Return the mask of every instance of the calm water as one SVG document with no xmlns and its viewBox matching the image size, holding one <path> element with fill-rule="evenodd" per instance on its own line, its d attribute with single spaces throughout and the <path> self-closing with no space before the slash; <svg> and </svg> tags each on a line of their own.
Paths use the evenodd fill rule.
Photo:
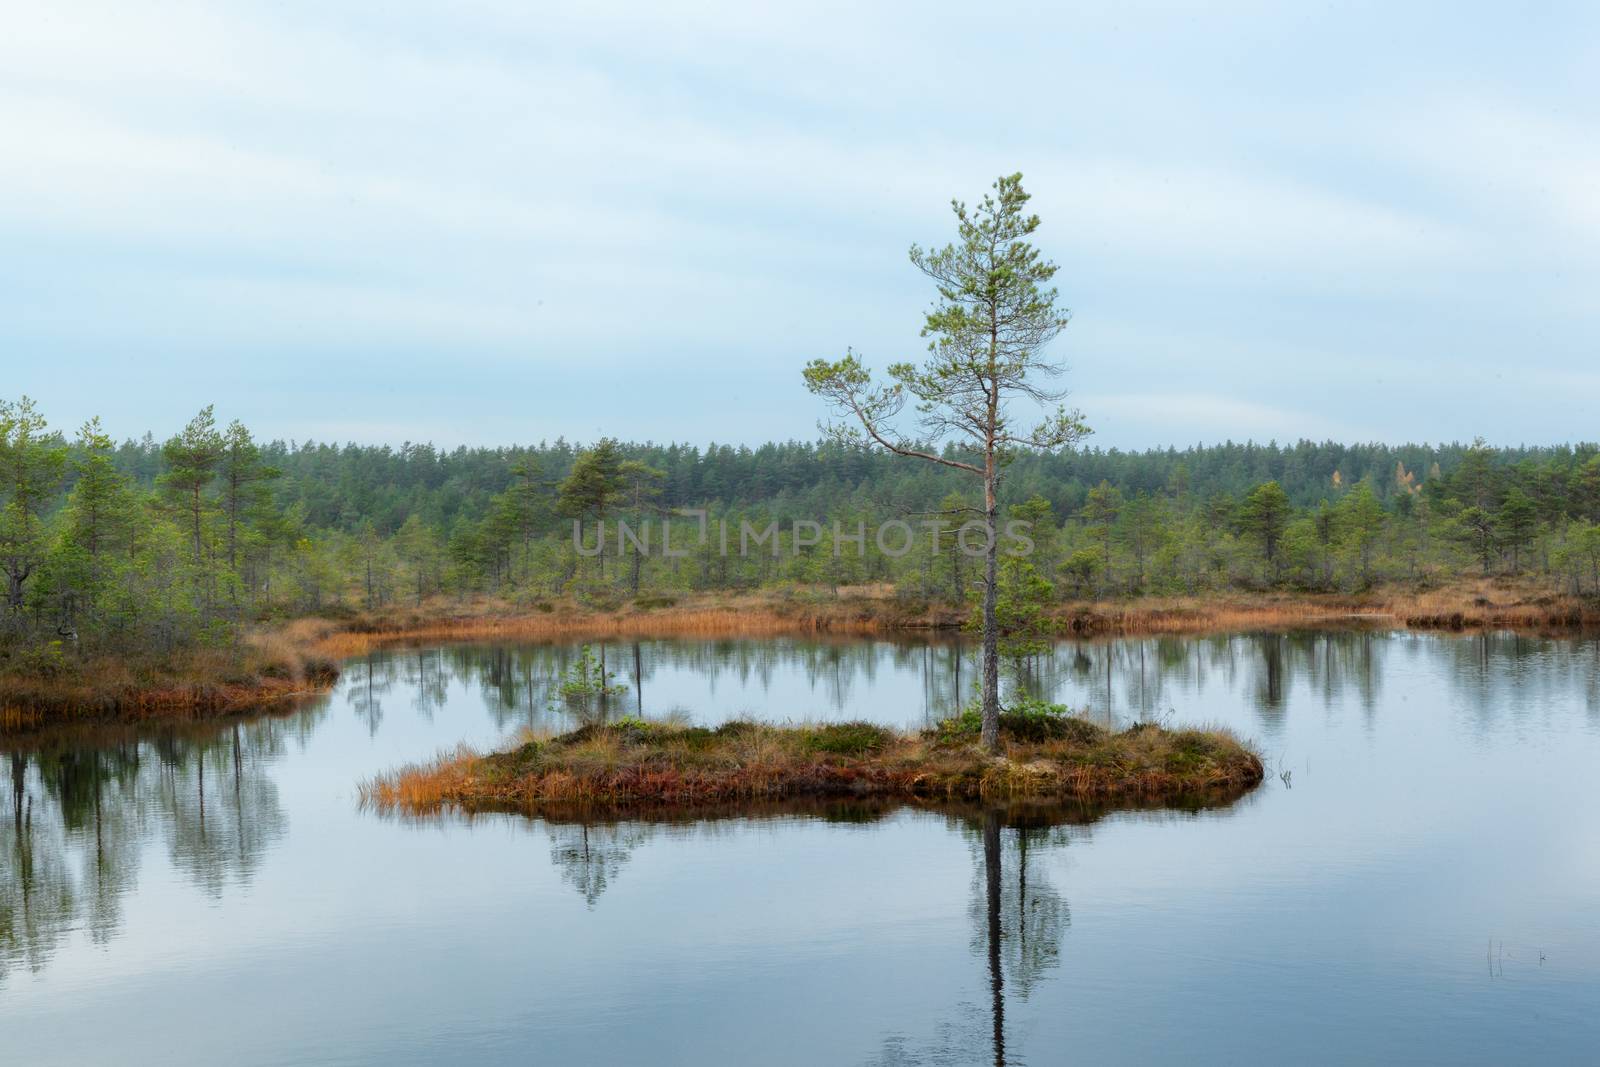
<svg viewBox="0 0 1600 1067">
<path fill-rule="evenodd" d="M 357 779 L 464 741 L 487 746 L 525 725 L 560 726 L 548 683 L 576 654 L 560 647 L 464 647 L 385 653 L 351 663 L 336 693 L 289 716 L 209 726 L 51 736 L 0 746 L 8 776 L 0 828 L 0 1046 L 2 1063 L 332 1063 L 411 1062 L 923 1064 L 1194 1061 L 1596 1062 L 1600 1045 L 1600 641 L 1369 633 L 1287 635 L 1063 645 L 1036 670 L 1032 683 L 1100 718 L 1224 723 L 1258 740 L 1275 777 L 1235 805 L 1199 812 L 1037 813 L 812 807 L 675 823 L 558 824 L 506 814 L 407 822 L 358 810 Z M 939 716 L 972 685 L 972 658 L 953 644 L 734 642 L 610 644 L 606 663 L 629 687 L 609 711 L 696 718 L 871 719 L 911 727 Z"/>
</svg>

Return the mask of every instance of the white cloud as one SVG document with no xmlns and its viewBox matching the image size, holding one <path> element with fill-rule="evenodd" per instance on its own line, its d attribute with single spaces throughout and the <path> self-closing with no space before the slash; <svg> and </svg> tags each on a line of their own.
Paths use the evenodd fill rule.
<svg viewBox="0 0 1600 1067">
<path fill-rule="evenodd" d="M 1600 155 L 1591 120 L 1527 103 L 1519 86 L 1489 84 L 1445 54 L 1427 95 L 1397 76 L 1336 96 L 1316 79 L 1345 69 L 1334 32 L 1363 33 L 1358 19 L 1293 17 L 1260 5 L 1145 4 L 1107 14 L 1032 9 L 1023 35 L 920 8 L 770 8 L 739 3 L 570 5 L 540 10 L 507 0 L 441 5 L 399 2 L 374 15 L 320 4 L 22 2 L 11 6 L 0 53 L 0 235 L 32 297 L 0 297 L 0 341 L 59 347 L 80 373 L 115 329 L 245 353 L 274 342 L 286 363 L 391 345 L 434 346 L 459 367 L 501 366 L 511 350 L 533 361 L 707 360 L 705 352 L 740 354 L 721 374 L 730 381 L 854 343 L 880 363 L 916 350 L 917 311 L 927 298 L 903 260 L 905 245 L 947 234 L 949 195 L 975 198 L 997 171 L 1024 168 L 1079 325 L 1066 343 L 1108 425 L 1132 435 L 1209 429 L 1206 436 L 1408 433 L 1405 410 L 1362 386 L 1483 365 L 1520 334 L 1551 339 L 1518 360 L 1562 374 L 1562 354 L 1592 349 Z M 1183 397 L 1193 365 L 1222 382 L 1249 369 L 1319 383 L 1318 410 L 1362 410 L 1363 426 L 1226 397 L 1217 386 Z M 1174 366 L 1154 400 L 1100 370 L 1106 356 Z M 808 433 L 815 414 L 799 402 L 775 434 Z M 1200 323 L 1184 321 L 1204 294 L 1227 300 Z M 1295 53 L 1314 65 L 1303 84 L 1285 67 Z"/>
<path fill-rule="evenodd" d="M 1160 438 L 1139 442 L 1145 446 L 1163 443 L 1219 442 L 1224 439 L 1289 442 L 1302 439 L 1356 441 L 1376 440 L 1381 436 L 1357 423 L 1289 407 L 1278 407 L 1233 396 L 1199 392 L 1144 392 L 1115 394 L 1087 393 L 1074 397 L 1075 402 L 1104 423 L 1109 421 L 1121 437 L 1131 426 L 1160 427 Z M 1106 435 L 1097 427 L 1097 436 Z"/>
</svg>

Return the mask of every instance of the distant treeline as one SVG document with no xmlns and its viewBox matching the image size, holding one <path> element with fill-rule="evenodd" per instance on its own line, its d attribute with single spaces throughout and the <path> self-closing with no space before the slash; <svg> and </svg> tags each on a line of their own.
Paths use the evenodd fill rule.
<svg viewBox="0 0 1600 1067">
<path fill-rule="evenodd" d="M 1010 464 L 1004 489 L 1008 503 L 1042 496 L 1060 517 L 1077 512 L 1093 487 L 1105 481 L 1124 493 L 1243 497 L 1257 485 L 1276 480 L 1296 507 L 1310 507 L 1365 479 L 1386 505 L 1404 490 L 1393 476 L 1402 470 L 1420 481 L 1456 471 L 1474 445 L 1346 444 L 1303 440 L 1291 445 L 1234 443 L 1136 451 L 1084 448 L 1053 455 L 1020 455 Z M 393 533 L 413 514 L 435 527 L 484 518 L 518 467 L 530 467 L 552 486 L 567 476 L 583 446 L 561 440 L 530 446 L 440 449 L 430 444 L 368 445 L 273 441 L 259 444 L 262 460 L 281 473 L 270 491 L 276 508 L 298 507 L 311 526 L 350 532 L 369 520 L 382 533 Z M 662 472 L 659 503 L 668 507 L 761 505 L 783 519 L 817 518 L 844 501 L 861 495 L 891 506 L 923 507 L 967 486 L 960 472 L 923 467 L 883 453 L 834 443 L 790 442 L 755 446 L 619 443 L 621 454 Z M 1600 444 L 1492 449 L 1494 466 L 1580 471 L 1600 452 Z M 162 442 L 148 435 L 117 446 L 113 458 L 117 469 L 144 487 L 154 486 L 165 471 Z"/>
<path fill-rule="evenodd" d="M 951 532 L 920 525 L 930 514 L 969 519 L 971 480 L 954 471 L 842 445 L 793 442 L 755 447 L 596 443 L 440 450 L 430 445 L 378 446 L 260 443 L 238 422 L 220 426 L 209 407 L 171 438 L 114 443 L 94 421 L 70 436 L 59 434 L 26 399 L 0 406 L 0 559 L 5 655 L 38 671 L 75 646 L 159 648 L 230 641 L 249 619 L 486 592 L 529 604 L 568 595 L 606 601 L 639 594 L 797 583 L 827 586 L 888 581 L 908 597 L 965 599 L 977 582 L 977 561 L 954 550 Z M 1383 582 L 1436 583 L 1465 574 L 1534 573 L 1576 594 L 1600 588 L 1600 453 L 1595 445 L 1505 449 L 1483 445 L 1345 445 L 1304 441 L 1291 445 L 1228 444 L 1138 452 L 1090 449 L 1013 456 L 1002 488 L 1006 512 L 1034 523 L 1036 548 L 1027 574 L 1035 597 L 1096 597 L 1256 588 L 1353 591 Z M 702 508 L 731 527 L 782 524 L 777 541 L 752 554 L 720 553 L 716 538 L 697 541 L 698 521 L 672 515 L 679 508 Z M 673 522 L 682 558 L 617 550 L 614 523 Z M 891 519 L 907 519 L 918 532 L 909 552 L 889 556 L 874 543 L 833 539 Z M 613 524 L 606 558 L 585 557 L 573 549 L 573 520 Z M 818 544 L 799 544 L 786 530 L 798 519 L 822 524 Z"/>
</svg>

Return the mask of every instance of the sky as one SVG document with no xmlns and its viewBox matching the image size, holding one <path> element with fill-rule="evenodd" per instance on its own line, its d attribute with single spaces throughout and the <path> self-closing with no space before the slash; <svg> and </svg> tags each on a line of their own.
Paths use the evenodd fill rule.
<svg viewBox="0 0 1600 1067">
<path fill-rule="evenodd" d="M 998 174 L 1022 171 L 1072 324 L 1051 349 L 1099 447 L 1135 448 L 1239 440 L 1563 442 L 1600 439 L 1600 7 L 1578 4 L 984 3 L 544 3 L 515 0 L 371 3 L 0 0 L 0 396 L 31 395 L 58 429 L 99 414 L 113 435 L 170 434 L 207 402 L 266 438 L 488 445 L 568 438 L 744 443 L 814 437 L 825 410 L 801 385 L 801 365 L 854 347 L 872 367 L 922 355 L 921 318 L 933 295 L 906 250 L 951 239 L 950 198 L 977 200 Z"/>
</svg>

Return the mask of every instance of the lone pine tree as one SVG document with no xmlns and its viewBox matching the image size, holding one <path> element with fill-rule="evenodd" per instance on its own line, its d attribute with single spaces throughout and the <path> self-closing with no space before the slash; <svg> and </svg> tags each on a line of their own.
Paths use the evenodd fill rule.
<svg viewBox="0 0 1600 1067">
<path fill-rule="evenodd" d="M 879 384 L 852 350 L 838 361 L 814 360 L 803 371 L 808 390 L 826 399 L 844 421 L 824 427 L 833 437 L 968 472 L 983 481 L 982 519 L 987 531 L 982 603 L 982 743 L 991 750 L 998 749 L 999 696 L 998 553 L 998 489 L 1007 457 L 1016 449 L 1053 450 L 1077 441 L 1088 431 L 1079 413 L 1060 407 L 1032 429 L 1019 429 L 1018 401 L 1026 408 L 1059 402 L 1066 393 L 1049 385 L 1065 368 L 1047 359 L 1043 350 L 1068 325 L 1055 288 L 1046 288 L 1058 269 L 1028 241 L 1041 222 L 1029 212 L 1020 173 L 999 178 L 974 210 L 959 200 L 951 202 L 957 222 L 957 240 L 938 249 L 910 248 L 910 261 L 936 284 L 937 299 L 925 317 L 921 335 L 930 339 L 927 357 L 919 364 L 900 362 L 888 367 L 889 383 Z M 910 436 L 892 425 L 909 398 L 914 402 L 920 436 Z M 953 452 L 940 449 L 948 441 L 959 445 Z"/>
</svg>

